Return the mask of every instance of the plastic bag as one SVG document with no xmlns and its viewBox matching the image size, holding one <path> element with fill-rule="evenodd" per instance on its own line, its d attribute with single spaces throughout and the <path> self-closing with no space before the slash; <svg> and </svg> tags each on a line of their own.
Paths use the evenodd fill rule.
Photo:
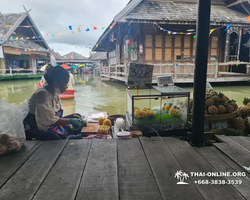
<svg viewBox="0 0 250 200">
<path fill-rule="evenodd" d="M 20 150 L 20 149 L 25 142 L 26 140 L 25 131 L 23 121 L 28 114 L 29 113 L 29 109 L 28 102 L 26 101 L 22 103 L 18 106 L 17 105 L 12 103 L 12 104 L 6 102 L 6 99 L 1 99 L 0 102 L 0 155 L 5 154 L 9 152 L 16 151 Z"/>
</svg>

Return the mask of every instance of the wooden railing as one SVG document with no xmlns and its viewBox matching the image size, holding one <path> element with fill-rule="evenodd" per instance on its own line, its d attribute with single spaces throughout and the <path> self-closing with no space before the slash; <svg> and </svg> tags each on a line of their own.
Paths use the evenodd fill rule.
<svg viewBox="0 0 250 200">
<path fill-rule="evenodd" d="M 215 79 L 220 76 L 245 76 L 249 75 L 249 73 L 250 63 L 244 62 L 234 62 L 220 63 L 216 62 L 214 63 L 210 63 L 208 64 L 207 73 L 208 77 L 215 78 Z M 153 79 L 155 79 L 157 75 L 158 76 L 169 75 L 173 75 L 174 80 L 181 77 L 183 78 L 188 77 L 193 77 L 194 75 L 194 68 L 195 64 L 193 63 L 167 63 L 165 64 L 151 64 L 155 66 L 154 67 Z M 128 74 L 128 68 L 123 65 L 118 65 L 114 66 L 104 67 L 99 68 L 99 72 L 101 76 L 104 75 L 107 77 L 124 77 L 126 78 Z M 242 73 L 228 72 L 228 67 L 234 65 L 239 65 L 241 64 L 246 64 L 246 73 Z M 226 70 L 220 70 L 223 66 Z M 146 63 L 149 64 L 151 63 Z"/>
<path fill-rule="evenodd" d="M 35 71 L 34 71 L 31 69 L 23 69 L 21 68 L 17 69 L 13 69 L 9 68 L 11 69 L 0 69 L 0 76 L 7 76 L 20 75 L 35 74 L 43 74 L 45 73 L 39 70 Z"/>
</svg>

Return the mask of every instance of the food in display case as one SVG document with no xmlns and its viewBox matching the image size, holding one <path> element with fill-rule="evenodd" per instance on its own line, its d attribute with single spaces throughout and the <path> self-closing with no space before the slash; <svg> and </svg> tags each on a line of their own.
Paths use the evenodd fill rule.
<svg viewBox="0 0 250 200">
<path fill-rule="evenodd" d="M 181 125 L 178 127 L 183 127 L 183 125 L 188 123 L 188 109 L 189 105 L 188 104 L 190 92 L 178 87 L 173 85 L 174 86 L 162 86 L 164 87 L 155 86 L 148 88 L 140 89 L 139 94 L 136 89 L 127 89 L 127 110 L 128 115 L 127 120 L 131 126 L 142 125 Z"/>
</svg>

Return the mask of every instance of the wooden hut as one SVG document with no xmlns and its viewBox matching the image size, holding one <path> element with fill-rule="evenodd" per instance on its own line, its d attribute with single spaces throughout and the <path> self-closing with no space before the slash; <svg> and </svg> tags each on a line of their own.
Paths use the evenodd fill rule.
<svg viewBox="0 0 250 200">
<path fill-rule="evenodd" d="M 174 0 L 170 1 L 160 0 L 131 0 L 123 10 L 115 16 L 109 27 L 105 31 L 99 39 L 92 51 L 104 51 L 108 53 L 109 66 L 118 66 L 119 68 L 113 71 L 122 73 L 126 72 L 126 64 L 130 62 L 150 63 L 155 66 L 154 75 L 165 74 L 174 74 L 175 79 L 193 76 L 195 55 L 197 8 L 197 0 Z M 248 1 L 225 0 L 212 0 L 211 17 L 211 32 L 209 45 L 208 68 L 208 76 L 210 79 L 224 81 L 218 77 L 230 80 L 243 81 L 249 80 L 248 73 L 250 50 L 249 52 L 250 42 L 249 36 L 250 30 L 250 23 L 246 17 L 250 15 L 250 5 Z"/>
<path fill-rule="evenodd" d="M 9 14 L 0 14 L 0 52 L 4 53 L 0 54 L 0 74 L 19 73 L 31 73 L 36 74 L 38 65 L 42 61 L 44 64 L 50 61 L 50 52 L 49 47 L 27 11 L 23 13 Z"/>
</svg>

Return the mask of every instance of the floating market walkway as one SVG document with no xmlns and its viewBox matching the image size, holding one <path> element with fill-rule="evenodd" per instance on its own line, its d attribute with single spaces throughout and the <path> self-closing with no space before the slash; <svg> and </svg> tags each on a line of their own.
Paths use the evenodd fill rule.
<svg viewBox="0 0 250 200">
<path fill-rule="evenodd" d="M 58 200 L 65 199 L 70 200 L 93 199 L 97 200 L 126 199 L 141 199 L 146 200 L 157 199 L 188 199 L 192 200 L 209 199 L 217 200 L 226 199 L 250 199 L 250 179 L 247 177 L 192 177 L 190 172 L 243 172 L 249 175 L 243 166 L 249 165 L 250 155 L 250 137 L 226 137 L 220 136 L 221 143 L 215 143 L 214 146 L 201 148 L 193 148 L 188 142 L 170 137 L 156 137 L 148 138 L 144 137 L 131 139 L 81 140 L 51 141 L 42 142 L 36 141 L 27 141 L 19 152 L 0 157 L 0 200 L 20 199 L 49 200 Z M 220 180 L 226 182 L 231 180 L 240 181 L 242 184 L 219 184 Z M 198 180 L 218 181 L 217 184 L 201 184 Z M 177 184 L 181 177 L 188 185 L 183 185 Z M 174 178 L 178 170 L 178 177 Z M 185 180 L 182 176 L 185 171 Z"/>
<path fill-rule="evenodd" d="M 250 63 L 246 62 L 235 62 L 221 63 L 215 62 L 217 63 L 209 63 L 208 66 L 207 77 L 207 81 L 212 83 L 217 82 L 246 82 L 250 80 L 249 70 L 250 66 Z M 154 70 L 152 83 L 157 83 L 156 78 L 158 76 L 172 75 L 175 83 L 194 83 L 194 63 L 183 63 L 179 64 L 175 63 L 167 63 L 165 64 L 154 64 Z M 124 65 L 115 65 L 117 66 L 102 67 L 99 72 L 100 76 L 106 78 L 120 81 L 125 82 L 127 79 L 126 75 L 128 72 Z M 239 67 L 245 67 L 241 65 L 246 65 L 246 73 L 239 73 L 233 72 L 233 66 Z"/>
</svg>

